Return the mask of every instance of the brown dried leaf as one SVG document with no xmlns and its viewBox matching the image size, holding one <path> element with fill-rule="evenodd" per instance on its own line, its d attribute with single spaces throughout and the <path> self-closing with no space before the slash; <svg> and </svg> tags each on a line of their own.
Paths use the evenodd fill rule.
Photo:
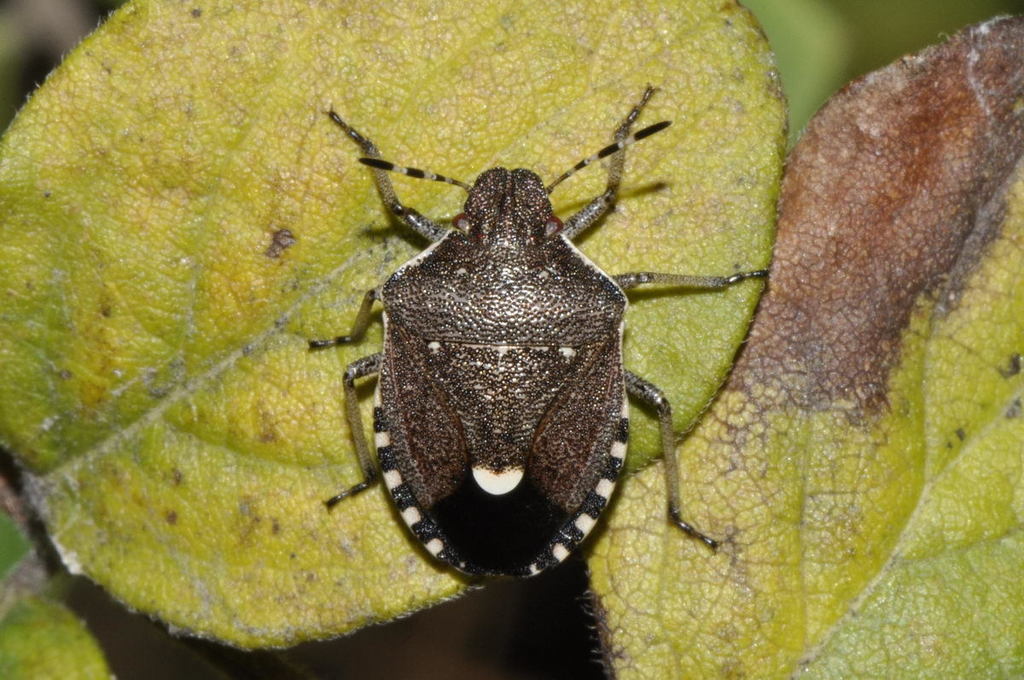
<svg viewBox="0 0 1024 680">
<path fill-rule="evenodd" d="M 780 233 L 772 279 L 773 295 L 767 296 L 736 381 L 746 388 L 785 376 L 787 400 L 804 408 L 821 409 L 846 399 L 859 409 L 884 406 L 888 372 L 899 359 L 901 337 L 923 292 L 937 301 L 940 315 L 956 304 L 966 277 L 975 270 L 985 245 L 995 237 L 1004 216 L 1007 185 L 1018 162 L 1024 121 L 1021 116 L 1021 48 L 1014 19 L 985 25 L 963 33 L 946 44 L 903 59 L 895 65 L 851 83 L 813 120 L 789 160 L 780 208 Z"/>
</svg>

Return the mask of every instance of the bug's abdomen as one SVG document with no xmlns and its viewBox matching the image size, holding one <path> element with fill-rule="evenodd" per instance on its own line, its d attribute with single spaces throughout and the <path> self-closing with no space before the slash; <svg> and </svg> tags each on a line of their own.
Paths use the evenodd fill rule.
<svg viewBox="0 0 1024 680">
<path fill-rule="evenodd" d="M 403 486 L 392 493 L 405 519 L 430 551 L 465 571 L 524 574 L 557 561 L 584 535 L 598 515 L 608 497 L 594 494 L 602 479 L 613 484 L 625 450 L 622 417 L 622 374 L 618 357 L 619 337 L 579 347 L 442 342 L 394 328 L 390 329 L 380 387 L 386 409 L 379 410 L 378 427 L 386 430 L 387 451 L 378 449 L 386 481 L 391 460 Z M 416 371 L 418 381 L 396 381 L 393 366 Z M 406 511 L 404 505 L 415 501 L 416 513 Z"/>
</svg>

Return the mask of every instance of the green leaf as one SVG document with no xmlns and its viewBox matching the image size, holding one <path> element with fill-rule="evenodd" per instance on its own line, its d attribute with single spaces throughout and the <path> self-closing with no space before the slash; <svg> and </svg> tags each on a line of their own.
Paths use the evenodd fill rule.
<svg viewBox="0 0 1024 680">
<path fill-rule="evenodd" d="M 41 597 L 26 597 L 18 602 L 0 621 L 0 676 L 8 680 L 47 678 L 85 679 L 94 678 L 105 680 L 112 677 L 101 650 L 83 624 L 62 605 Z"/>
<path fill-rule="evenodd" d="M 702 530 L 726 540 L 716 555 L 666 524 L 661 469 L 654 466 L 629 480 L 590 562 L 608 658 L 621 677 L 946 677 L 1015 677 L 1024 673 L 1024 532 L 1024 376 L 1020 372 L 1024 341 L 1024 186 L 1018 169 L 1024 148 L 1023 17 L 985 23 L 847 86 L 817 115 L 787 161 L 772 277 L 743 354 L 718 401 L 680 449 L 687 514 Z"/>
<path fill-rule="evenodd" d="M 4 578 L 15 565 L 28 553 L 30 545 L 10 516 L 0 511 L 0 579 Z"/>
<path fill-rule="evenodd" d="M 852 35 L 835 2 L 828 0 L 745 0 L 744 5 L 753 12 L 762 25 L 775 52 L 789 109 L 789 136 L 792 141 L 798 137 L 809 119 L 834 90 L 846 80 L 848 63 L 851 53 Z M 886 9 L 891 12 L 891 3 L 887 3 Z"/>
<path fill-rule="evenodd" d="M 343 414 L 342 373 L 347 363 L 380 349 L 379 325 L 358 346 L 310 354 L 305 341 L 348 331 L 362 295 L 425 245 L 389 219 L 355 147 L 324 115 L 330 106 L 379 144 L 387 158 L 469 180 L 494 165 L 524 166 L 550 179 L 610 141 L 614 129 L 649 82 L 660 88 L 640 122 L 671 119 L 675 125 L 631 150 L 619 208 L 581 241 L 583 252 L 613 273 L 638 270 L 715 274 L 759 268 L 767 263 L 781 155 L 783 110 L 766 45 L 747 12 L 719 2 L 427 3 L 202 2 L 148 1 L 129 2 L 67 58 L 24 109 L 0 146 L 0 288 L 6 295 L 0 330 L 0 438 L 29 470 L 28 484 L 55 543 L 72 572 L 84 572 L 129 605 L 187 630 L 245 646 L 280 645 L 337 634 L 449 598 L 469 585 L 412 542 L 379 486 L 326 511 L 321 501 L 361 479 Z M 751 281 L 722 293 L 638 294 L 628 316 L 626 365 L 662 386 L 674 403 L 680 429 L 693 420 L 720 385 L 761 288 Z M 464 194 L 452 187 L 396 178 L 404 202 L 440 219 L 458 214 Z M 556 210 L 566 216 L 604 188 L 605 176 L 595 167 L 571 179 L 554 196 Z M 636 419 L 633 466 L 640 466 L 658 450 L 655 423 L 647 413 Z"/>
</svg>

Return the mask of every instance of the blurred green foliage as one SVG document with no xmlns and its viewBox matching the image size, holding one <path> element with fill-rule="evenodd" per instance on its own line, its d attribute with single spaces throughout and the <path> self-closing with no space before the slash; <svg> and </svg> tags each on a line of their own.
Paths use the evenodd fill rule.
<svg viewBox="0 0 1024 680">
<path fill-rule="evenodd" d="M 17 29 L 16 24 L 8 12 L 0 12 L 0 128 L 5 128 L 15 113 L 19 96 L 18 82 L 23 50 Z"/>
<path fill-rule="evenodd" d="M 33 680 L 41 678 L 104 680 L 113 677 L 100 648 L 83 623 L 63 605 L 47 598 L 33 596 L 20 600 L 0 618 L 0 677 L 10 680 Z"/>
<path fill-rule="evenodd" d="M 10 517 L 0 511 L 0 579 L 4 578 L 12 567 L 28 552 L 29 544 Z"/>
<path fill-rule="evenodd" d="M 779 68 L 790 106 L 790 138 L 795 139 L 811 116 L 831 94 L 852 79 L 935 42 L 967 25 L 999 15 L 1024 13 L 1024 0 L 907 0 L 897 3 L 886 0 L 741 0 L 760 20 L 777 55 Z M 19 24 L 19 14 L 4 6 L 0 11 L 0 129 L 5 127 L 38 79 L 24 71 L 32 67 L 28 54 L 65 52 L 71 45 L 44 50 L 28 36 L 26 27 Z M 125 0 L 97 0 L 88 4 L 81 0 L 64 0 L 69 6 L 87 4 L 97 15 L 97 21 L 108 11 L 122 4 Z"/>
<path fill-rule="evenodd" d="M 883 66 L 902 56 L 938 42 L 967 25 L 980 22 L 998 15 L 1024 13 L 1024 0 L 904 0 L 898 3 L 884 0 L 741 0 L 760 20 L 776 53 L 780 73 L 790 106 L 790 139 L 795 139 L 813 114 L 832 94 L 850 80 Z"/>
</svg>

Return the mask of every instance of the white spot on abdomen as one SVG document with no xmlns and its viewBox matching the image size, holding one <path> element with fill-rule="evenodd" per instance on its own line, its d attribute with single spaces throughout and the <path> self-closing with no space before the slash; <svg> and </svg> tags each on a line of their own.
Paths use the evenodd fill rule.
<svg viewBox="0 0 1024 680">
<path fill-rule="evenodd" d="M 439 351 L 441 346 L 439 342 L 435 341 L 431 341 L 427 346 L 431 353 L 435 353 Z"/>
<path fill-rule="evenodd" d="M 400 473 L 396 470 L 388 470 L 383 473 L 383 477 L 386 487 L 391 491 L 402 483 L 402 479 Z"/>
<path fill-rule="evenodd" d="M 406 524 L 411 527 L 421 521 L 422 518 L 420 513 L 415 506 L 410 506 L 401 512 L 402 517 Z"/>
<path fill-rule="evenodd" d="M 515 489 L 523 478 L 524 472 L 523 468 L 517 467 L 496 471 L 481 467 L 473 467 L 472 472 L 474 479 L 480 488 L 492 495 L 503 495 Z"/>
<path fill-rule="evenodd" d="M 562 356 L 567 359 L 572 359 L 576 354 L 576 350 L 570 347 L 560 347 L 559 351 Z"/>
<path fill-rule="evenodd" d="M 589 533 L 597 521 L 589 515 L 584 513 L 577 518 L 575 522 L 576 527 L 585 535 Z"/>
</svg>

